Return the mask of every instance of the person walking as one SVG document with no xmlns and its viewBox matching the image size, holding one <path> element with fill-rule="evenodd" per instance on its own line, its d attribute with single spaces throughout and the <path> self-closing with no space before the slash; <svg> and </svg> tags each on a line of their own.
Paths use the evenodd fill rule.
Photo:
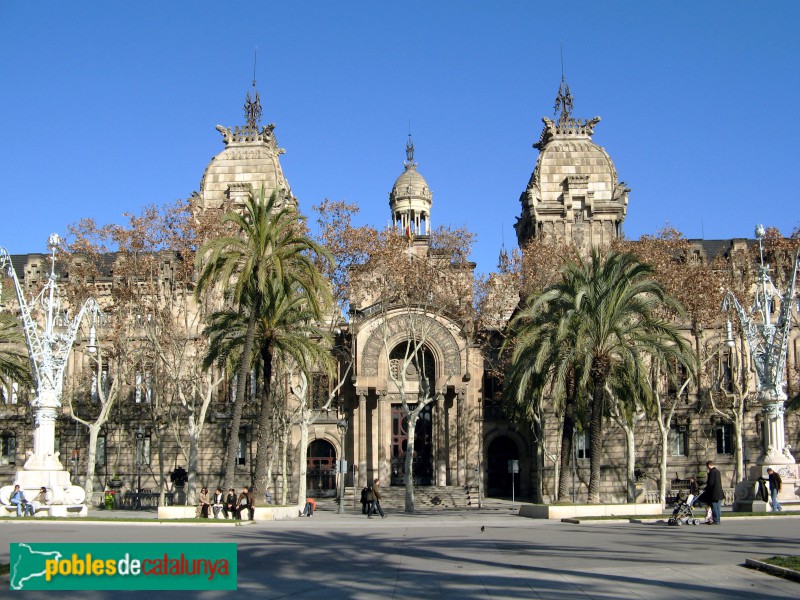
<svg viewBox="0 0 800 600">
<path fill-rule="evenodd" d="M 782 480 L 779 474 L 771 468 L 767 468 L 767 472 L 773 511 L 782 511 L 782 508 L 778 500 L 778 496 L 782 486 Z"/>
<path fill-rule="evenodd" d="M 720 520 L 721 502 L 724 498 L 724 490 L 722 484 L 721 475 L 714 465 L 713 461 L 708 460 L 706 464 L 708 473 L 706 486 L 703 495 L 704 501 L 711 506 L 712 520 L 709 524 L 720 525 Z"/>
<path fill-rule="evenodd" d="M 368 518 L 372 518 L 373 511 L 377 511 L 380 515 L 382 519 L 386 517 L 382 509 L 380 502 L 381 497 L 379 479 L 376 478 L 373 483 L 371 490 L 371 494 L 373 499 L 368 508 Z"/>
</svg>

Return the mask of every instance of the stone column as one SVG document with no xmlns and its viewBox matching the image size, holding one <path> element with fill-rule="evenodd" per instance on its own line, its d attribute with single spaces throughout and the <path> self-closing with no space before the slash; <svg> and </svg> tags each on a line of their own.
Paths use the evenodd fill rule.
<svg viewBox="0 0 800 600">
<path fill-rule="evenodd" d="M 358 487 L 361 488 L 365 487 L 367 483 L 367 427 L 366 402 L 368 389 L 358 389 L 356 392 L 358 396 L 358 422 L 357 435 L 354 435 L 354 457 L 357 456 L 358 476 Z"/>
<path fill-rule="evenodd" d="M 389 413 L 389 404 L 387 401 L 387 390 L 378 390 L 377 409 L 378 424 L 377 431 L 377 441 L 378 445 L 377 458 L 378 462 L 376 475 L 381 481 L 381 485 L 389 485 L 390 481 L 388 465 L 388 449 L 390 436 Z"/>
<path fill-rule="evenodd" d="M 456 389 L 457 397 L 457 485 L 461 487 L 466 486 L 466 449 L 467 435 L 466 420 L 465 416 L 466 388 L 460 388 Z"/>
<path fill-rule="evenodd" d="M 447 450 L 446 427 L 445 429 L 447 415 L 445 409 L 444 397 L 440 394 L 436 401 L 435 440 L 435 485 L 439 486 L 443 486 L 447 485 Z"/>
</svg>

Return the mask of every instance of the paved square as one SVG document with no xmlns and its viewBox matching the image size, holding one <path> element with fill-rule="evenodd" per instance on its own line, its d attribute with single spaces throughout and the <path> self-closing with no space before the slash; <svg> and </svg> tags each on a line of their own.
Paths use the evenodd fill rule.
<svg viewBox="0 0 800 600">
<path fill-rule="evenodd" d="M 415 515 L 391 514 L 384 520 L 320 511 L 312 518 L 240 525 L 132 523 L 97 523 L 68 520 L 56 522 L 4 520 L 0 525 L 3 543 L 0 549 L 0 561 L 8 561 L 8 542 L 128 541 L 133 542 L 237 542 L 239 550 L 239 594 L 261 598 L 354 599 L 389 598 L 438 598 L 655 599 L 698 598 L 709 599 L 795 599 L 800 597 L 800 585 L 741 567 L 746 558 L 799 552 L 800 518 L 724 519 L 720 527 L 615 523 L 569 524 L 526 519 L 501 511 L 463 511 Z M 81 592 L 81 599 L 130 597 L 160 599 L 187 596 L 170 592 Z M 227 595 L 221 592 L 201 592 L 199 598 L 221 598 Z M 53 597 L 45 593 L 28 593 L 26 597 Z"/>
</svg>

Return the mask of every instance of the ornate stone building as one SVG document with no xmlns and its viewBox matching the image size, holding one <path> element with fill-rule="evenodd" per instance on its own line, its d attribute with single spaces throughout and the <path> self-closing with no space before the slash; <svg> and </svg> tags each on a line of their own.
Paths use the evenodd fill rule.
<svg viewBox="0 0 800 600">
<path fill-rule="evenodd" d="M 470 331 L 441 311 L 385 307 L 366 294 L 351 297 L 351 321 L 340 324 L 340 343 L 348 343 L 355 358 L 353 374 L 338 393 L 337 402 L 311 424 L 308 434 L 308 489 L 311 494 L 334 495 L 336 486 L 335 461 L 344 457 L 351 464 L 346 485 L 360 487 L 378 476 L 387 487 L 403 484 L 403 458 L 410 435 L 415 439 L 414 472 L 419 486 L 446 486 L 453 490 L 482 487 L 488 495 L 511 495 L 512 487 L 520 497 L 529 497 L 540 480 L 546 502 L 552 499 L 558 444 L 558 417 L 549 413 L 539 435 L 503 416 L 499 406 L 500 381 L 485 371 L 485 358 Z M 521 199 L 521 213 L 515 226 L 520 247 L 533 237 L 571 241 L 585 249 L 620 238 L 628 206 L 628 188 L 619 179 L 610 155 L 592 139 L 599 117 L 587 120 L 572 118 L 573 96 L 563 80 L 556 101 L 557 120 L 544 119 L 535 167 Z M 235 203 L 248 194 L 277 191 L 282 201 L 297 204 L 283 172 L 273 124 L 260 128 L 261 104 L 257 93 L 245 102 L 245 126 L 230 129 L 218 125 L 226 147 L 207 165 L 195 201 L 204 210 L 217 210 L 226 200 Z M 678 412 L 671 426 L 671 474 L 680 479 L 696 473 L 709 457 L 731 472 L 731 433 L 729 425 L 705 411 L 694 397 Z M 413 252 L 426 257 L 430 249 L 432 192 L 414 162 L 414 148 L 409 137 L 405 167 L 389 192 L 389 211 L 392 224 L 409 235 Z M 425 330 L 425 374 L 406 388 L 411 406 L 430 387 L 438 396 L 421 414 L 415 431 L 410 431 L 401 408 L 400 392 L 390 376 L 407 344 L 410 319 Z M 9 479 L 22 460 L 33 434 L 22 391 L 13 387 L 3 391 L 4 402 L 0 416 L 0 478 Z M 231 386 L 222 386 L 212 405 L 198 465 L 199 484 L 214 488 L 220 481 Z M 100 482 L 118 475 L 132 488 L 136 470 L 131 441 L 134 430 L 127 416 L 108 425 L 97 462 Z M 603 461 L 603 498 L 620 501 L 625 495 L 625 446 L 621 430 L 609 421 Z M 62 458 L 79 476 L 86 471 L 81 452 L 86 443 L 83 432 L 65 415 L 60 419 L 58 439 Z M 249 484 L 255 448 L 255 412 L 245 413 L 240 437 L 237 485 Z M 166 473 L 183 462 L 176 447 L 165 448 L 165 464 L 154 463 L 149 447 L 141 487 L 155 489 L 160 469 Z M 588 477 L 588 436 L 578 436 L 572 481 L 577 499 L 585 496 Z M 287 486 L 290 499 L 297 488 L 300 435 L 294 426 L 286 440 L 289 481 L 276 480 L 276 487 Z M 657 439 L 653 427 L 638 428 L 637 464 L 652 472 L 656 463 Z M 43 255 L 14 256 L 16 270 L 30 290 L 45 275 Z M 760 426 L 757 411 L 749 411 L 746 421 L 746 452 L 752 463 L 759 447 Z M 152 393 L 147 378 L 139 374 L 127 383 L 132 391 L 122 402 L 141 403 Z M 734 241 L 697 243 L 698 257 L 725 251 Z M 795 415 L 787 421 L 788 442 L 797 446 L 800 429 Z M 466 298 L 472 301 L 472 268 L 460 273 Z M 788 358 L 796 372 L 799 337 L 795 326 Z M 518 474 L 509 474 L 509 460 L 519 462 Z M 325 392 L 331 385 L 317 382 Z"/>
</svg>

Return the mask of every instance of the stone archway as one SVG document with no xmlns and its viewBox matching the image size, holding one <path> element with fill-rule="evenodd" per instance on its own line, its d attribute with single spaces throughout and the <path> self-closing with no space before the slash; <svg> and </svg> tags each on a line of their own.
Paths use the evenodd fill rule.
<svg viewBox="0 0 800 600">
<path fill-rule="evenodd" d="M 520 452 L 517 444 L 510 436 L 502 435 L 492 440 L 487 449 L 487 496 L 512 496 L 512 475 L 508 471 L 508 460 L 520 460 Z M 519 474 L 515 474 L 514 485 L 516 494 L 520 494 L 520 483 Z"/>
<path fill-rule="evenodd" d="M 407 338 L 410 331 L 424 331 L 425 342 L 435 354 L 441 370 L 439 376 L 461 375 L 461 357 L 458 344 L 452 333 L 443 324 L 427 315 L 419 314 L 403 314 L 389 318 L 383 326 L 378 326 L 369 336 L 361 353 L 361 361 L 360 374 L 367 376 L 377 376 L 379 361 L 384 348 L 384 338 L 395 339 Z"/>
<path fill-rule="evenodd" d="M 307 494 L 312 497 L 332 497 L 336 495 L 336 450 L 331 443 L 323 439 L 318 439 L 310 442 L 308 446 L 307 459 Z"/>
</svg>

